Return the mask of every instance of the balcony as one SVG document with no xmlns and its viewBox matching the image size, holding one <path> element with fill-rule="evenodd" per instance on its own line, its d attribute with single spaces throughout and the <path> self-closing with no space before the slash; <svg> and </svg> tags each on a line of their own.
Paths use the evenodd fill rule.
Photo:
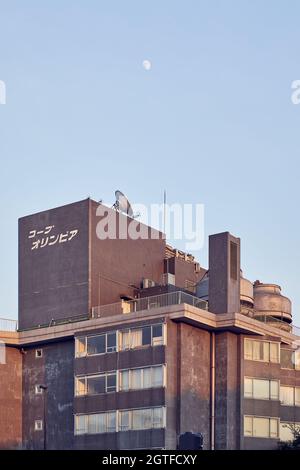
<svg viewBox="0 0 300 470">
<path fill-rule="evenodd" d="M 92 318 L 103 318 L 114 315 L 118 315 L 130 313 L 145 310 L 155 309 L 168 306 L 184 304 L 188 304 L 203 310 L 208 310 L 208 303 L 192 295 L 182 291 L 174 292 L 136 299 L 128 301 L 121 301 L 116 303 L 94 307 L 92 310 Z"/>
</svg>

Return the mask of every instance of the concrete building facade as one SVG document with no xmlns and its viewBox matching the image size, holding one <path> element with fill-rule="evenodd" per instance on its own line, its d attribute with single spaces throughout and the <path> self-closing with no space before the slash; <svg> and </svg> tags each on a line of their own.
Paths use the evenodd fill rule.
<svg viewBox="0 0 300 470">
<path fill-rule="evenodd" d="M 28 449 L 176 449 L 179 436 L 185 432 L 203 433 L 204 449 L 277 449 L 279 440 L 291 440 L 293 430 L 300 422 L 300 356 L 297 348 L 299 339 L 293 326 L 290 301 L 282 295 L 279 286 L 247 281 L 241 271 L 240 240 L 227 232 L 211 236 L 209 242 L 209 266 L 205 270 L 192 256 L 167 246 L 163 235 L 109 208 L 99 211 L 99 204 L 88 199 L 83 201 L 23 218 L 19 220 L 19 319 L 17 331 L 0 331 L 1 344 L 5 346 L 6 356 L 0 365 L 0 448 Z M 99 223 L 103 226 L 114 217 L 115 228 L 122 227 L 123 235 L 117 230 L 99 238 Z M 147 237 L 128 238 L 129 233 L 146 233 Z"/>
</svg>

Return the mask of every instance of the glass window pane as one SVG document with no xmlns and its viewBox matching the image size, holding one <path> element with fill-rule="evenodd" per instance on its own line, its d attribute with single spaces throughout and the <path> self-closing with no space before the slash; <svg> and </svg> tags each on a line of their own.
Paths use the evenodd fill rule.
<svg viewBox="0 0 300 470">
<path fill-rule="evenodd" d="M 101 394 L 106 392 L 105 385 L 105 376 L 101 376 L 99 377 L 91 377 L 87 378 L 87 391 L 89 395 Z"/>
<path fill-rule="evenodd" d="M 143 424 L 142 414 L 143 410 L 132 410 L 132 428 L 135 429 L 142 429 L 142 422 Z"/>
<path fill-rule="evenodd" d="M 80 338 L 76 338 L 76 357 L 80 357 L 85 355 L 86 353 L 86 337 L 78 337 Z"/>
<path fill-rule="evenodd" d="M 87 339 L 87 349 L 88 355 L 100 354 L 106 352 L 106 335 L 99 335 L 101 336 L 89 337 Z"/>
<path fill-rule="evenodd" d="M 130 343 L 131 341 L 130 347 L 133 348 L 139 347 L 142 346 L 142 330 L 138 329 L 132 329 L 130 333 Z"/>
<path fill-rule="evenodd" d="M 292 351 L 287 349 L 281 349 L 280 357 L 281 365 L 282 368 L 292 369 L 294 368 L 292 358 Z"/>
<path fill-rule="evenodd" d="M 150 326 L 148 327 L 144 327 L 142 330 L 142 344 L 145 345 L 151 345 L 151 328 Z"/>
<path fill-rule="evenodd" d="M 107 392 L 111 392 L 116 391 L 116 373 L 112 374 L 107 375 L 107 385 L 106 390 Z"/>
<path fill-rule="evenodd" d="M 130 429 L 130 412 L 128 411 L 123 411 L 119 412 L 119 418 L 120 422 L 119 425 L 120 431 L 126 431 Z"/>
<path fill-rule="evenodd" d="M 269 399 L 270 395 L 269 385 L 269 381 L 267 380 L 263 380 L 253 379 L 253 397 L 259 399 Z"/>
<path fill-rule="evenodd" d="M 257 341 L 253 341 L 253 360 L 261 360 L 262 357 L 261 346 L 262 343 Z"/>
<path fill-rule="evenodd" d="M 253 341 L 246 339 L 245 338 L 244 347 L 244 358 L 248 360 L 252 360 L 253 358 L 252 352 L 253 350 Z"/>
<path fill-rule="evenodd" d="M 252 417 L 249 417 L 245 416 L 244 419 L 244 435 L 247 436 L 252 436 L 253 432 L 252 431 Z"/>
<path fill-rule="evenodd" d="M 153 426 L 153 410 L 151 409 L 144 409 L 142 413 L 142 429 L 151 429 Z"/>
<path fill-rule="evenodd" d="M 270 358 L 270 343 L 268 342 L 261 342 L 261 343 L 263 347 L 263 353 L 261 360 L 263 360 L 265 362 L 269 362 Z"/>
<path fill-rule="evenodd" d="M 106 416 L 105 412 L 100 414 L 94 414 L 88 415 L 88 433 L 91 434 L 105 433 L 106 431 Z"/>
<path fill-rule="evenodd" d="M 106 413 L 107 417 L 107 432 L 116 432 L 116 412 L 110 412 Z"/>
<path fill-rule="evenodd" d="M 292 432 L 292 427 L 289 423 L 285 423 L 281 422 L 280 425 L 280 440 L 285 442 L 288 441 L 293 441 L 294 437 L 293 430 Z"/>
<path fill-rule="evenodd" d="M 123 370 L 125 371 L 121 371 L 120 376 L 120 389 L 123 390 L 128 390 L 129 388 L 129 371 L 127 370 Z"/>
<path fill-rule="evenodd" d="M 86 379 L 84 378 L 76 378 L 76 395 L 78 396 L 85 395 L 86 393 Z"/>
<path fill-rule="evenodd" d="M 250 398 L 254 397 L 253 396 L 253 393 L 252 388 L 253 380 L 250 378 L 245 378 L 244 381 L 244 396 Z"/>
<path fill-rule="evenodd" d="M 116 332 L 112 333 L 108 333 L 107 336 L 107 352 L 115 352 L 116 350 Z"/>
<path fill-rule="evenodd" d="M 281 386 L 280 389 L 280 399 L 282 404 L 288 406 L 293 406 L 294 404 L 294 391 L 293 387 Z"/>
<path fill-rule="evenodd" d="M 273 381 L 270 381 L 270 398 L 273 400 L 278 400 L 279 398 L 279 383 L 276 379 L 276 381 L 271 380 Z"/>
<path fill-rule="evenodd" d="M 277 438 L 278 436 L 278 420 L 276 419 L 270 419 L 270 437 L 273 438 Z"/>
<path fill-rule="evenodd" d="M 124 350 L 129 349 L 130 347 L 130 334 L 129 330 L 126 330 L 121 332 L 121 349 Z"/>
<path fill-rule="evenodd" d="M 138 389 L 142 388 L 142 373 L 141 369 L 136 369 L 131 371 L 131 384 L 130 388 L 134 389 Z"/>
<path fill-rule="evenodd" d="M 153 381 L 152 386 L 155 387 L 162 387 L 163 385 L 164 380 L 163 373 L 164 373 L 163 366 L 159 366 L 157 367 L 153 367 L 152 376 L 153 377 L 152 380 Z"/>
<path fill-rule="evenodd" d="M 87 432 L 86 421 L 86 416 L 84 415 L 78 415 L 80 416 L 76 416 L 75 423 L 75 433 L 78 434 L 84 434 Z"/>
<path fill-rule="evenodd" d="M 162 407 L 160 408 L 154 408 L 153 411 L 153 428 L 162 428 L 164 427 L 163 418 L 163 409 Z"/>
<path fill-rule="evenodd" d="M 279 344 L 274 343 L 270 343 L 270 361 L 274 363 L 278 363 L 279 361 Z"/>
<path fill-rule="evenodd" d="M 153 338 L 160 337 L 164 336 L 163 335 L 162 330 L 162 324 L 158 325 L 154 325 L 152 328 L 152 334 Z"/>
<path fill-rule="evenodd" d="M 298 370 L 300 369 L 300 351 L 298 350 L 296 350 L 294 355 L 295 359 L 294 361 L 295 363 L 295 369 Z"/>
<path fill-rule="evenodd" d="M 153 386 L 154 386 L 152 382 L 152 371 L 151 367 L 147 368 L 144 368 L 143 371 L 143 388 L 150 388 Z"/>
<path fill-rule="evenodd" d="M 295 390 L 295 406 L 300 406 L 300 388 L 298 387 L 296 387 Z"/>
<path fill-rule="evenodd" d="M 256 437 L 269 437 L 269 419 L 267 418 L 259 418 L 253 417 L 253 436 Z"/>
</svg>

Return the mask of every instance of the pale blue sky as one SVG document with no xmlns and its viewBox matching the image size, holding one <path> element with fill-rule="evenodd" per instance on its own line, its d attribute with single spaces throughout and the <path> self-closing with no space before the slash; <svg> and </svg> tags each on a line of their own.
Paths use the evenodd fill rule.
<svg viewBox="0 0 300 470">
<path fill-rule="evenodd" d="M 283 291 L 294 302 L 294 322 L 300 326 L 299 255 L 299 145 L 300 107 L 291 103 L 291 81 L 300 78 L 300 5 L 299 1 L 267 0 L 180 1 L 170 0 L 26 1 L 0 0 L 0 77 L 7 85 L 7 105 L 0 105 L 1 210 L 0 255 L 0 317 L 17 317 L 17 217 L 90 196 L 110 201 L 116 188 L 121 188 L 134 201 L 141 203 L 162 202 L 163 188 L 167 189 L 169 202 L 204 203 L 206 212 L 205 230 L 207 234 L 228 230 L 242 239 L 242 265 L 247 278 L 282 284 Z M 202 265 L 207 263 L 207 247 L 197 255 Z M 148 72 L 141 67 L 144 59 L 152 60 L 152 70 Z"/>
</svg>

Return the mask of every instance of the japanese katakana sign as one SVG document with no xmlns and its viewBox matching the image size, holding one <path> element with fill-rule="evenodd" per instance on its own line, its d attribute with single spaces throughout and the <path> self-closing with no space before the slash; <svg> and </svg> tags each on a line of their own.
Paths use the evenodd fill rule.
<svg viewBox="0 0 300 470">
<path fill-rule="evenodd" d="M 50 225 L 41 230 L 31 230 L 29 233 L 28 238 L 31 242 L 31 250 L 36 250 L 41 249 L 48 246 L 48 247 L 64 243 L 68 243 L 78 235 L 79 230 L 75 229 L 64 232 L 55 232 L 55 225 Z"/>
</svg>

